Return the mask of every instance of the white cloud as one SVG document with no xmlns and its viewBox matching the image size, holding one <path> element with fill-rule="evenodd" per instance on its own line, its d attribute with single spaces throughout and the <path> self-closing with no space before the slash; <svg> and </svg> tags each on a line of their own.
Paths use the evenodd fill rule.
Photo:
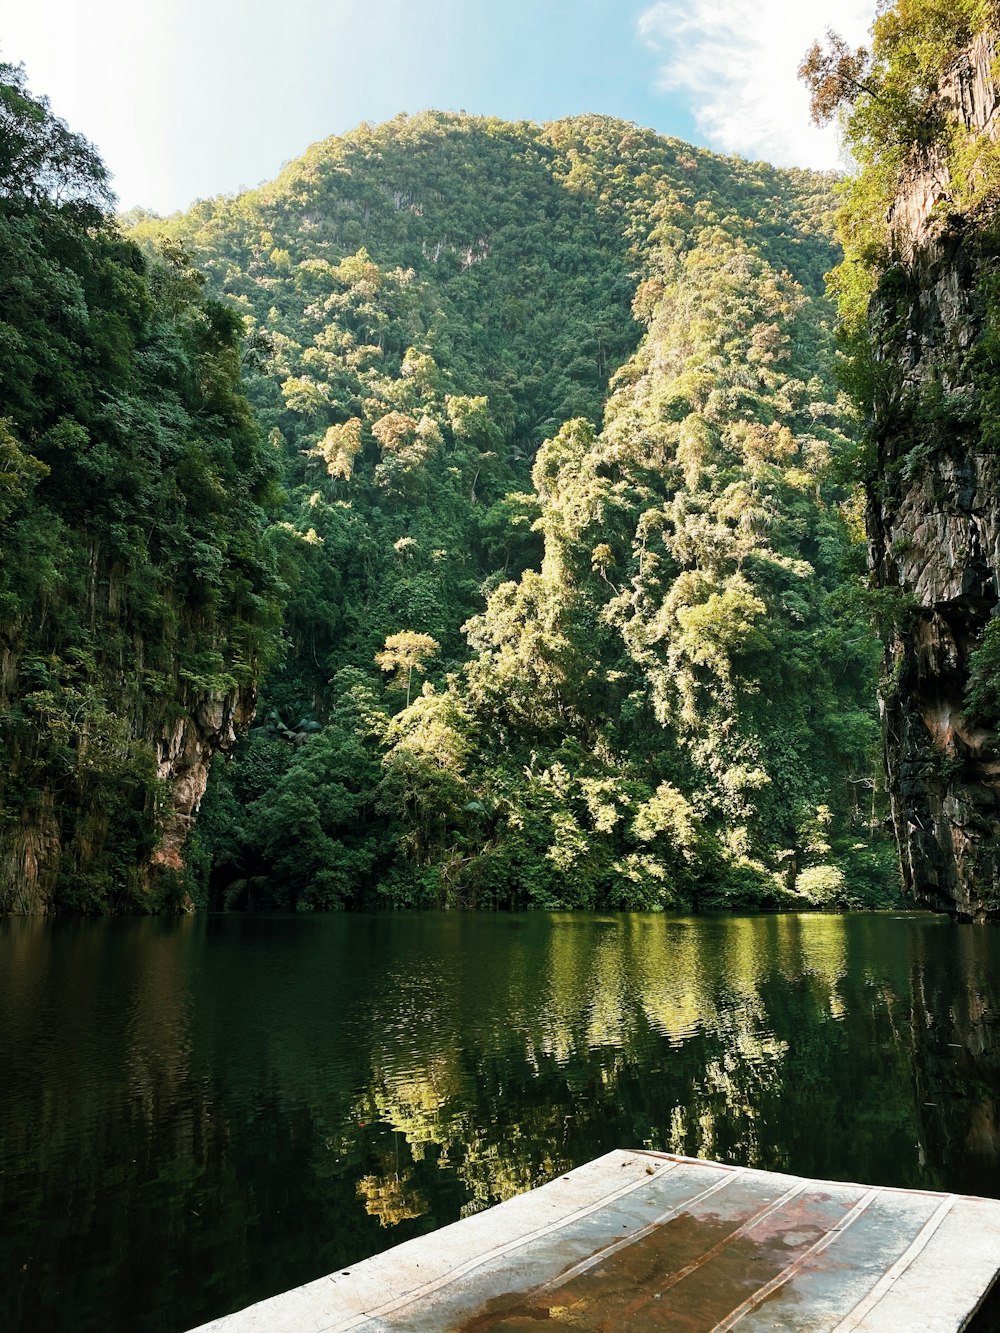
<svg viewBox="0 0 1000 1333">
<path fill-rule="evenodd" d="M 687 95 L 691 114 L 712 148 L 785 164 L 827 169 L 842 165 L 835 129 L 816 129 L 809 120 L 807 91 L 797 78 L 796 70 L 807 48 L 831 26 L 853 45 L 866 44 L 874 10 L 874 0 L 657 0 L 638 20 L 639 37 L 662 58 L 657 85 L 660 92 Z"/>
</svg>

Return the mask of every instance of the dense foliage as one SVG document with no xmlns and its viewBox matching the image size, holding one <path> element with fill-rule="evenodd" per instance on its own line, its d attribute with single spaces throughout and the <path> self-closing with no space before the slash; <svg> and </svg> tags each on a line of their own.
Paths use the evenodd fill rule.
<svg viewBox="0 0 1000 1333">
<path fill-rule="evenodd" d="M 844 186 L 844 203 L 838 219 L 838 233 L 846 254 L 833 280 L 847 334 L 857 336 L 867 321 L 868 303 L 878 281 L 899 259 L 891 222 L 894 206 L 910 174 L 932 167 L 947 186 L 940 213 L 960 213 L 995 204 L 1000 167 L 993 135 L 969 129 L 955 113 L 952 97 L 941 94 L 954 60 L 979 34 L 1000 34 L 1000 13 L 995 0 L 898 0 L 882 9 L 873 24 L 871 49 L 850 50 L 835 33 L 829 33 L 825 48 L 816 42 L 799 69 L 811 92 L 813 120 L 821 124 L 837 118 L 857 168 Z"/>
<path fill-rule="evenodd" d="M 542 127 L 428 113 L 318 144 L 261 191 L 199 204 L 184 217 L 131 219 L 137 239 L 183 245 L 273 355 L 247 388 L 283 465 L 288 508 L 273 531 L 290 594 L 283 661 L 268 674 L 258 723 L 234 762 L 215 774 L 189 862 L 201 900 L 322 907 L 373 903 L 649 907 L 686 903 L 882 901 L 892 890 L 874 782 L 873 638 L 851 587 L 863 550 L 853 486 L 837 468 L 848 446 L 822 276 L 835 260 L 829 180 L 718 157 L 612 119 L 587 116 Z"/>
<path fill-rule="evenodd" d="M 253 688 L 262 648 L 274 631 L 277 584 L 264 544 L 264 502 L 277 476 L 239 385 L 243 327 L 238 310 L 204 297 L 203 279 L 169 248 L 148 260 L 113 220 L 105 170 L 93 150 L 27 91 L 23 70 L 0 65 L 0 597 L 0 907 L 29 910 L 8 895 L 30 881 L 37 862 L 58 858 L 59 905 L 87 907 L 145 904 L 145 869 L 158 834 L 158 806 L 168 795 L 157 775 L 157 739 L 206 700 Z M 30 860 L 20 875 L 8 858 Z"/>
</svg>

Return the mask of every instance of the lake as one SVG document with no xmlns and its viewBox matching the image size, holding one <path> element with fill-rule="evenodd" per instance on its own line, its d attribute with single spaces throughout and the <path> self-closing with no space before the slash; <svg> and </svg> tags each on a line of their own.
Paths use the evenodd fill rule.
<svg viewBox="0 0 1000 1333">
<path fill-rule="evenodd" d="M 1000 928 L 960 926 L 926 915 L 667 916 L 647 914 L 199 916 L 178 920 L 0 920 L 0 1329 L 179 1331 L 355 1261 L 530 1188 L 613 1147 L 647 1147 L 811 1176 L 1000 1196 Z"/>
</svg>

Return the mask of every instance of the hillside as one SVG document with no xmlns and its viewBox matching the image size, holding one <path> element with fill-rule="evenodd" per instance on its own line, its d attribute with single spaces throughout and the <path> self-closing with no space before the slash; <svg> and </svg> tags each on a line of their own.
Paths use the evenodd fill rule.
<svg viewBox="0 0 1000 1333">
<path fill-rule="evenodd" d="M 95 151 L 27 90 L 23 70 L 0 64 L 0 347 L 0 844 L 0 911 L 36 914 L 60 908 L 121 911 L 175 906 L 183 897 L 181 850 L 204 789 L 212 754 L 231 747 L 253 712 L 257 676 L 279 618 L 278 585 L 264 527 L 278 476 L 240 387 L 243 334 L 238 312 L 204 296 L 204 279 L 170 249 L 147 261 L 113 219 L 107 173 Z"/>
<path fill-rule="evenodd" d="M 285 508 L 273 530 L 288 596 L 283 657 L 265 679 L 257 724 L 231 764 L 216 773 L 188 859 L 191 889 L 203 901 L 308 907 L 378 904 L 605 906 L 879 900 L 891 888 L 875 795 L 874 644 L 853 578 L 864 563 L 860 511 L 845 459 L 851 427 L 835 386 L 832 316 L 821 278 L 836 260 L 829 179 L 715 156 L 618 121 L 590 116 L 540 126 L 429 112 L 319 143 L 261 190 L 199 204 L 183 217 L 130 219 L 140 243 L 183 245 L 216 294 L 240 311 L 270 363 L 246 385 L 284 479 Z"/>
</svg>

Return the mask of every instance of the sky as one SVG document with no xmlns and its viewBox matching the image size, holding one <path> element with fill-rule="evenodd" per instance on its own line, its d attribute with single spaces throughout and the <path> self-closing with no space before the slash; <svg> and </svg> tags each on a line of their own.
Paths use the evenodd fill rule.
<svg viewBox="0 0 1000 1333">
<path fill-rule="evenodd" d="M 796 79 L 796 67 L 810 42 L 832 25 L 854 44 L 864 43 L 875 6 L 872 0 L 283 0 L 0 0 L 0 60 L 26 64 L 31 91 L 49 96 L 54 111 L 97 145 L 110 169 L 121 205 L 169 213 L 203 197 L 254 187 L 319 138 L 429 107 L 541 121 L 586 111 L 615 115 L 710 148 L 777 163 L 829 169 L 842 165 L 835 134 L 809 126 L 806 93 Z"/>
</svg>

